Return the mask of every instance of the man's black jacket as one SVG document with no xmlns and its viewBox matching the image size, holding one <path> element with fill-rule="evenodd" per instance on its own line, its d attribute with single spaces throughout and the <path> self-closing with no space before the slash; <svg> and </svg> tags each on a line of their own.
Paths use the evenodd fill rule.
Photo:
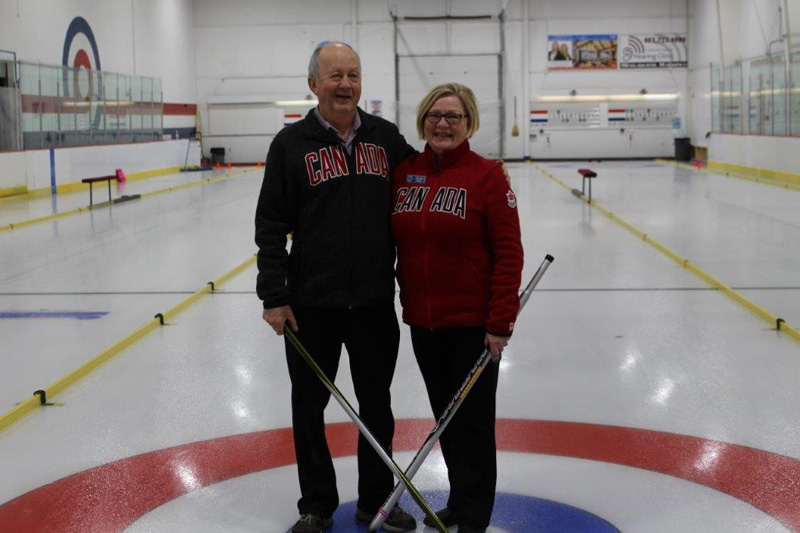
<svg viewBox="0 0 800 533">
<path fill-rule="evenodd" d="M 276 135 L 269 149 L 255 220 L 258 257 L 257 293 L 267 309 L 285 305 L 348 308 L 392 303 L 394 296 L 394 269 L 395 253 L 390 224 L 391 179 L 394 169 L 401 160 L 414 153 L 394 124 L 359 110 L 361 122 L 349 155 L 333 130 L 326 131 L 311 111 L 304 119 L 285 128 Z M 286 252 L 286 236 L 292 233 L 291 253 Z"/>
</svg>

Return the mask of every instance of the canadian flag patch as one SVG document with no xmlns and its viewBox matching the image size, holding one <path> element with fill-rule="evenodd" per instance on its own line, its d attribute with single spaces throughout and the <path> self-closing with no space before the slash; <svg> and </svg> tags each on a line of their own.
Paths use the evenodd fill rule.
<svg viewBox="0 0 800 533">
<path fill-rule="evenodd" d="M 508 203 L 509 208 L 514 208 L 517 206 L 517 202 L 516 197 L 513 191 L 509 189 L 506 195 Z"/>
</svg>

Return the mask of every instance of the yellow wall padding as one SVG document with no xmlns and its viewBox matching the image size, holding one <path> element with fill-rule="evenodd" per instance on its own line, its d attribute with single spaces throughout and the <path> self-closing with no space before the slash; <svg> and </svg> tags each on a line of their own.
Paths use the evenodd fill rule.
<svg viewBox="0 0 800 533">
<path fill-rule="evenodd" d="M 0 199 L 11 197 L 24 195 L 28 193 L 28 189 L 27 186 L 16 186 L 14 187 L 4 188 L 0 188 Z"/>
<path fill-rule="evenodd" d="M 719 175 L 734 178 L 741 179 L 785 189 L 800 191 L 800 175 L 795 174 L 764 170 L 747 167 L 739 167 L 732 165 L 726 165 L 715 162 L 709 162 L 709 168 L 695 167 L 694 165 L 656 158 L 655 161 L 663 164 L 667 164 L 700 172 Z M 737 171 L 733 167 L 744 169 L 749 169 L 749 171 Z M 786 177 L 778 177 L 777 174 L 784 175 Z M 731 167 L 726 169 L 722 167 Z"/>
</svg>

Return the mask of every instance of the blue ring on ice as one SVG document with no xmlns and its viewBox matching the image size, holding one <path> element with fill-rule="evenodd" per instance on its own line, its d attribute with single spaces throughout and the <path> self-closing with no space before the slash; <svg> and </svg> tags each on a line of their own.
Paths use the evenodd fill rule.
<svg viewBox="0 0 800 533">
<path fill-rule="evenodd" d="M 557 531 L 562 532 L 587 533 L 617 533 L 621 531 L 606 520 L 585 510 L 561 503 L 526 495 L 497 492 L 490 529 L 514 533 L 540 533 Z M 325 533 L 360 533 L 366 531 L 367 525 L 359 522 L 355 519 L 356 502 L 348 502 L 339 506 L 334 515 L 334 524 Z M 423 492 L 422 495 L 435 511 L 445 506 L 448 494 L 446 491 Z M 400 505 L 419 521 L 419 529 L 424 527 L 421 522 L 424 515 L 408 494 L 404 493 L 400 500 Z"/>
</svg>

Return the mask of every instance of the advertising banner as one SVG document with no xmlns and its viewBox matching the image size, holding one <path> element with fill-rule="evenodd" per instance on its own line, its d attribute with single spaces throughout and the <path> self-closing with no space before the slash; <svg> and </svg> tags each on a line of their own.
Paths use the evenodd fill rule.
<svg viewBox="0 0 800 533">
<path fill-rule="evenodd" d="M 548 35 L 548 70 L 593 69 L 617 69 L 617 35 L 612 33 L 607 35 Z"/>
<path fill-rule="evenodd" d="M 688 66 L 688 50 L 686 34 L 646 34 L 620 35 L 620 68 L 684 68 Z"/>
</svg>

